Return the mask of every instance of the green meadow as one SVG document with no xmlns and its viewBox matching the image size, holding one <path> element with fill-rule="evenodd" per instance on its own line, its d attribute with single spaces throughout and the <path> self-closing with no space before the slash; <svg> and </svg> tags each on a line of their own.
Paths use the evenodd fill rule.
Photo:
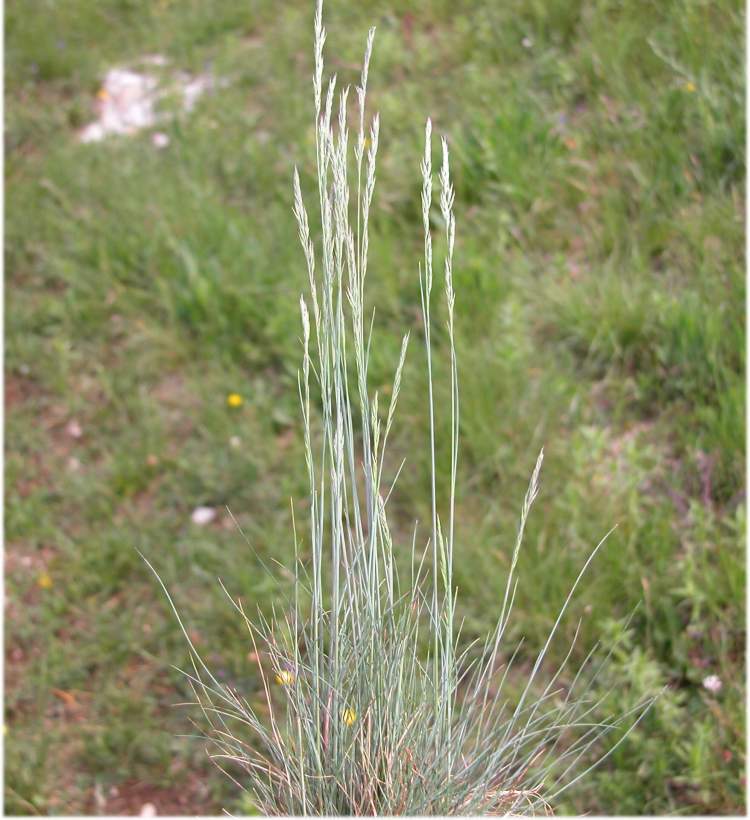
<svg viewBox="0 0 750 820">
<path fill-rule="evenodd" d="M 370 111 L 381 115 L 378 175 L 371 224 L 367 308 L 375 311 L 369 386 L 386 396 L 405 329 L 413 331 L 390 448 L 392 473 L 407 458 L 391 501 L 392 524 L 408 558 L 414 521 L 430 519 L 428 424 L 417 271 L 422 249 L 419 166 L 426 117 L 449 139 L 456 192 L 455 309 L 462 411 L 454 577 L 465 641 L 487 634 L 498 617 L 524 492 L 541 446 L 547 456 L 519 563 L 520 581 L 507 646 L 523 638 L 517 669 L 528 671 L 586 557 L 609 529 L 617 525 L 585 577 L 547 657 L 551 667 L 563 660 L 578 626 L 571 669 L 597 641 L 615 650 L 605 676 L 611 712 L 627 711 L 646 693 L 665 692 L 624 744 L 553 807 L 559 814 L 745 814 L 745 237 L 744 14 L 739 0 L 418 0 L 328 0 L 326 60 L 341 85 L 357 83 L 367 29 L 377 25 L 368 92 Z M 253 813 L 253 805 L 209 762 L 182 703 L 192 696 L 177 668 L 188 663 L 186 642 L 139 550 L 154 564 L 175 599 L 196 647 L 220 677 L 257 703 L 263 692 L 248 633 L 217 583 L 267 615 L 291 590 L 292 506 L 301 527 L 307 489 L 297 383 L 301 354 L 298 298 L 308 278 L 292 212 L 292 170 L 296 163 L 308 202 L 314 201 L 312 2 L 263 0 L 9 0 L 5 5 L 5 811 L 9 814 L 137 814 L 150 802 L 160 814 Z M 167 98 L 165 122 L 134 134 L 83 144 L 76 135 L 92 119 L 105 72 L 155 54 L 168 58 L 168 69 L 217 78 L 189 113 Z M 434 343 L 439 465 L 449 470 L 449 360 L 443 313 L 436 309 Z M 191 518 L 201 505 L 217 511 L 205 525 Z M 154 130 L 168 136 L 166 147 L 153 145 Z"/>
</svg>

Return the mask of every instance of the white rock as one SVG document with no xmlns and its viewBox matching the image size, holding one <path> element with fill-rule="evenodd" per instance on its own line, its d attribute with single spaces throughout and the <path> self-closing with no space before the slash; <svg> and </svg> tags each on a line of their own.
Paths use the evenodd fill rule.
<svg viewBox="0 0 750 820">
<path fill-rule="evenodd" d="M 204 506 L 198 506 L 192 513 L 191 518 L 192 522 L 200 526 L 204 526 L 215 519 L 217 512 L 215 508 Z"/>
<path fill-rule="evenodd" d="M 175 92 L 181 98 L 183 111 L 190 112 L 202 95 L 216 87 L 224 87 L 227 81 L 217 81 L 210 72 L 193 75 L 183 71 L 177 72 L 158 78 L 151 74 L 137 71 L 124 67 L 114 67 L 107 72 L 97 95 L 96 107 L 97 119 L 82 129 L 78 135 L 81 142 L 87 143 L 100 141 L 111 135 L 130 135 L 170 118 L 167 112 L 158 110 L 158 105 L 165 96 Z M 164 67 L 168 62 L 161 55 L 147 55 L 140 63 Z M 165 148 L 169 141 L 167 134 L 153 134 L 152 141 L 157 148 Z"/>
<path fill-rule="evenodd" d="M 87 143 L 97 142 L 103 140 L 106 135 L 106 133 L 102 124 L 98 122 L 94 122 L 83 128 L 79 134 L 80 142 Z"/>
</svg>

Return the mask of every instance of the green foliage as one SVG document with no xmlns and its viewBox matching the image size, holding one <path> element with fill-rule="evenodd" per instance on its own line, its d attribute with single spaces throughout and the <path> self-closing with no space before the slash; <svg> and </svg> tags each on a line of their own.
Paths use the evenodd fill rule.
<svg viewBox="0 0 750 820">
<path fill-rule="evenodd" d="M 744 813 L 744 728 L 744 154 L 742 8 L 735 0 L 712 3 L 424 2 L 407 11 L 382 1 L 332 6 L 330 38 L 343 45 L 340 81 L 355 83 L 359 38 L 373 22 L 378 26 L 372 105 L 382 113 L 384 134 L 370 249 L 371 299 L 378 307 L 371 373 L 374 387 L 387 384 L 398 356 L 398 329 L 417 325 L 415 261 L 419 256 L 418 121 L 428 114 L 452 139 L 458 221 L 455 272 L 458 354 L 462 369 L 462 434 L 456 511 L 458 612 L 466 638 L 484 635 L 497 615 L 517 515 L 536 449 L 546 445 L 544 481 L 521 556 L 514 626 L 535 647 L 597 537 L 620 523 L 572 605 L 570 622 L 584 615 L 580 647 L 642 602 L 631 623 L 633 641 L 672 689 L 615 757 L 566 796 L 569 811 Z M 184 697 L 177 675 L 133 675 L 133 668 L 185 663 L 184 647 L 132 547 L 152 557 L 208 656 L 221 644 L 225 679 L 257 694 L 260 683 L 234 612 L 217 607 L 214 578 L 267 614 L 290 584 L 286 576 L 270 582 L 260 561 L 291 562 L 289 499 L 303 497 L 303 445 L 296 428 L 297 298 L 306 280 L 291 233 L 289 170 L 295 160 L 314 157 L 314 132 L 305 113 L 311 9 L 309 3 L 241 2 L 12 2 L 6 3 L 6 727 L 6 810 L 55 813 L 91 811 L 95 786 L 106 796 L 123 774 L 85 749 L 113 748 L 139 777 L 182 785 L 202 751 L 187 741 L 165 745 L 161 739 L 185 723 L 169 706 Z M 207 66 L 231 81 L 166 128 L 171 146 L 156 152 L 147 133 L 88 146 L 76 143 L 75 130 L 90 119 L 97 86 L 107 68 L 155 51 L 191 72 Z M 398 537 L 410 539 L 412 515 L 429 520 L 423 367 L 417 356 L 407 360 L 391 451 L 409 458 L 391 502 Z M 434 321 L 436 406 L 449 400 L 442 318 Z M 189 523 L 194 506 L 230 506 L 252 549 L 224 513 L 206 530 Z M 144 743 L 129 740 L 132 711 L 110 708 L 125 682 L 135 703 L 153 702 L 138 714 Z M 82 708 L 73 712 L 51 691 L 68 687 Z M 712 696 L 701 684 L 707 674 L 720 675 L 724 689 Z M 302 188 L 310 191 L 315 171 L 307 161 L 300 168 Z M 233 803 L 216 791 L 206 813 Z M 236 412 L 225 405 L 234 390 L 246 399 Z M 64 431 L 71 418 L 83 428 L 78 440 Z M 476 170 L 478 191 L 464 185 L 468 167 Z M 450 450 L 437 448 L 438 465 L 450 466 Z M 563 625 L 555 661 L 572 633 Z M 44 570 L 53 578 L 50 590 L 36 584 Z"/>
</svg>

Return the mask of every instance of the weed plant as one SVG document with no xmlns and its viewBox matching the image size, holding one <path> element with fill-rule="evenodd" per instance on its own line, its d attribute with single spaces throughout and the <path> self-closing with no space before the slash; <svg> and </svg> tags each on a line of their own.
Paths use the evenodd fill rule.
<svg viewBox="0 0 750 820">
<path fill-rule="evenodd" d="M 454 525 L 459 447 L 459 382 L 454 330 L 453 262 L 456 224 L 448 145 L 443 137 L 437 211 L 433 210 L 432 127 L 427 119 L 421 171 L 424 255 L 418 270 L 428 389 L 431 520 L 424 550 L 416 523 L 410 545 L 394 543 L 387 508 L 405 461 L 390 473 L 386 450 L 395 415 L 410 334 L 404 335 L 386 409 L 367 383 L 374 324 L 365 307 L 369 223 L 375 187 L 380 118 L 367 123 L 366 90 L 375 30 L 370 29 L 356 99 L 357 121 L 352 164 L 349 152 L 349 87 L 337 94 L 335 75 L 324 85 L 322 5 L 319 1 L 315 16 L 313 80 L 320 240 L 314 240 L 297 170 L 294 174 L 294 211 L 309 278 L 309 294 L 300 298 L 303 356 L 299 382 L 309 494 L 309 556 L 304 554 L 295 524 L 294 596 L 281 616 L 248 618 L 240 601 L 232 601 L 249 631 L 265 694 L 262 705 L 252 705 L 233 687 L 222 683 L 205 663 L 180 620 L 191 653 L 192 671 L 186 672 L 206 724 L 214 761 L 269 815 L 394 815 L 515 814 L 553 811 L 558 797 L 621 744 L 652 703 L 647 699 L 618 717 L 601 717 L 607 695 L 598 682 L 609 661 L 592 650 L 574 671 L 566 668 L 574 646 L 559 666 L 546 663 L 547 652 L 582 576 L 607 537 L 597 545 L 582 568 L 532 665 L 524 669 L 520 696 L 509 697 L 506 685 L 518 649 L 505 640 L 517 588 L 516 567 L 527 519 L 538 492 L 544 452 L 538 456 L 523 503 L 508 575 L 499 595 L 500 614 L 493 632 L 480 644 L 461 645 L 453 570 L 459 536 Z M 433 388 L 432 333 L 436 298 L 433 226 L 442 231 L 442 289 L 449 354 L 450 405 L 437 408 Z M 436 413 L 450 415 L 450 470 L 443 476 L 436 463 Z M 438 481 L 447 482 L 448 515 L 438 514 Z M 403 555 L 410 556 L 409 571 L 403 572 Z"/>
</svg>

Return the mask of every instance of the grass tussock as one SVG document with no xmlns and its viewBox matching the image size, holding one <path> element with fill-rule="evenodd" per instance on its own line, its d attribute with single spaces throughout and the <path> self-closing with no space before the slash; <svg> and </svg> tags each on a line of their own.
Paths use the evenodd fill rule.
<svg viewBox="0 0 750 820">
<path fill-rule="evenodd" d="M 307 539 L 295 529 L 293 600 L 280 616 L 249 618 L 239 600 L 233 602 L 249 632 L 265 695 L 262 709 L 250 705 L 235 688 L 220 683 L 182 627 L 190 646 L 193 671 L 186 673 L 205 722 L 212 757 L 267 815 L 397 815 L 514 814 L 552 811 L 558 798 L 623 741 L 650 705 L 648 697 L 615 718 L 601 716 L 606 698 L 595 686 L 608 661 L 591 652 L 574 670 L 568 668 L 569 653 L 555 669 L 545 665 L 546 654 L 580 580 L 606 538 L 589 554 L 516 697 L 508 697 L 504 683 L 513 670 L 514 653 L 505 640 L 517 588 L 516 567 L 528 516 L 538 493 L 544 452 L 539 454 L 524 501 L 495 628 L 486 639 L 461 646 L 453 560 L 461 560 L 455 513 L 459 441 L 459 375 L 455 341 L 453 265 L 456 225 L 447 139 L 443 138 L 437 197 L 433 195 L 432 124 L 427 120 L 421 171 L 423 250 L 419 279 L 427 374 L 431 516 L 426 546 L 416 523 L 410 545 L 392 536 L 388 506 L 405 461 L 390 475 L 386 450 L 395 416 L 410 337 L 404 334 L 387 403 L 381 410 L 379 393 L 370 391 L 369 370 L 373 328 L 365 303 L 370 217 L 375 187 L 379 131 L 378 114 L 368 123 L 366 95 L 375 28 L 369 32 L 356 100 L 353 164 L 349 153 L 349 87 L 339 91 L 336 117 L 336 76 L 324 83 L 322 4 L 316 10 L 313 84 L 320 235 L 314 239 L 297 169 L 294 173 L 294 212 L 308 273 L 309 293 L 300 298 L 303 359 L 299 382 L 309 494 L 309 564 L 300 554 Z M 437 292 L 432 238 L 435 222 L 442 234 L 442 291 L 449 356 L 450 403 L 437 409 L 433 387 L 432 332 Z M 443 474 L 436 462 L 436 410 L 449 415 L 450 469 Z M 447 485 L 448 509 L 444 519 L 438 512 L 437 485 Z M 398 568 L 402 554 L 410 553 L 408 579 Z M 616 737 L 606 748 L 601 741 L 615 731 Z"/>
</svg>

